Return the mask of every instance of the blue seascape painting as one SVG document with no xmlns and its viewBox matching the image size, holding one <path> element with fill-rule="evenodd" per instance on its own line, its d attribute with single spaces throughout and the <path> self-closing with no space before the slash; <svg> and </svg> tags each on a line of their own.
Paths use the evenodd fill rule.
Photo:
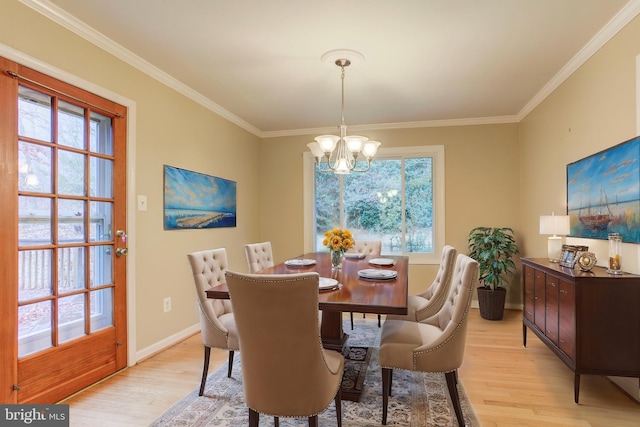
<svg viewBox="0 0 640 427">
<path fill-rule="evenodd" d="M 640 243 L 640 136 L 603 151 L 567 165 L 567 206 L 570 219 L 570 236 L 599 239 L 607 239 L 609 233 L 620 233 L 623 242 Z"/>
<path fill-rule="evenodd" d="M 181 229 L 198 229 L 228 227 L 236 227 L 236 182 L 204 174 L 164 165 L 164 229 L 168 230 Z"/>
</svg>

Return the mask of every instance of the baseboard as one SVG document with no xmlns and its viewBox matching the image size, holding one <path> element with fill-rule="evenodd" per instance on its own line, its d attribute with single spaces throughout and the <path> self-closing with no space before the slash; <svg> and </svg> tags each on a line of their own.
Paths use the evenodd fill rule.
<svg viewBox="0 0 640 427">
<path fill-rule="evenodd" d="M 609 376 L 608 378 L 617 385 L 628 394 L 636 401 L 640 402 L 640 381 L 638 378 L 628 377 L 615 377 Z"/>
<path fill-rule="evenodd" d="M 141 361 L 183 340 L 199 332 L 200 332 L 200 325 L 197 323 L 154 344 L 136 352 L 136 363 Z"/>
</svg>

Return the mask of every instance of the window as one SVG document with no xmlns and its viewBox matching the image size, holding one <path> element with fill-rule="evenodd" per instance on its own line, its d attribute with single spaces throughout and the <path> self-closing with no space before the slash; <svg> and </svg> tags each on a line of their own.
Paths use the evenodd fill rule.
<svg viewBox="0 0 640 427">
<path fill-rule="evenodd" d="M 310 155 L 305 157 L 305 231 L 305 249 L 315 251 L 325 250 L 322 244 L 325 231 L 335 227 L 349 228 L 356 240 L 383 240 L 382 254 L 409 255 L 411 263 L 440 263 L 440 250 L 444 243 L 444 146 L 416 147 L 381 149 L 367 172 L 344 175 L 320 172 L 315 168 L 313 159 Z"/>
</svg>

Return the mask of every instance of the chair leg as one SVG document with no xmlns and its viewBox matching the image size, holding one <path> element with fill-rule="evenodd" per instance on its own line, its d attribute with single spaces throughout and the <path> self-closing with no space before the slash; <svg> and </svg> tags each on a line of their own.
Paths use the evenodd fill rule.
<svg viewBox="0 0 640 427">
<path fill-rule="evenodd" d="M 378 315 L 378 327 L 381 327 L 381 315 Z"/>
<path fill-rule="evenodd" d="M 382 387 L 383 403 L 383 407 L 382 424 L 385 425 L 387 424 L 387 417 L 388 399 L 390 391 L 390 386 L 392 373 L 392 369 L 386 368 L 382 368 Z"/>
<path fill-rule="evenodd" d="M 319 416 L 315 415 L 311 417 L 309 417 L 309 427 L 318 427 L 318 417 Z"/>
<path fill-rule="evenodd" d="M 274 417 L 274 427 L 279 427 L 279 417 Z"/>
<path fill-rule="evenodd" d="M 451 399 L 459 426 L 464 426 L 464 420 L 460 403 L 457 387 L 457 375 L 455 371 L 445 373 L 448 388 Z"/>
<path fill-rule="evenodd" d="M 206 383 L 208 372 L 209 363 L 210 357 L 210 352 L 211 348 L 207 346 L 204 346 L 204 361 L 203 370 L 200 389 L 199 392 L 199 396 L 203 395 Z"/>
<path fill-rule="evenodd" d="M 354 328 L 354 321 L 353 312 L 350 312 L 351 329 L 353 330 Z"/>
<path fill-rule="evenodd" d="M 249 427 L 258 427 L 259 425 L 259 413 L 250 408 L 249 409 Z"/>
<path fill-rule="evenodd" d="M 229 350 L 228 372 L 228 378 L 231 378 L 234 355 L 234 351 L 233 350 Z"/>
<path fill-rule="evenodd" d="M 342 421 L 341 394 L 341 389 L 339 388 L 337 392 L 334 401 L 335 399 L 335 405 L 337 420 L 337 427 L 342 427 Z"/>
</svg>

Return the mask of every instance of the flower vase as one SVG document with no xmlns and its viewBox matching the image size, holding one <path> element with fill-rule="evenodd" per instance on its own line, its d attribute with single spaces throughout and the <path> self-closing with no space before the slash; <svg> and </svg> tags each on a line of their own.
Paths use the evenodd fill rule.
<svg viewBox="0 0 640 427">
<path fill-rule="evenodd" d="M 342 267 L 343 255 L 343 251 L 338 250 L 338 251 L 331 250 L 331 259 L 332 269 L 341 269 Z"/>
</svg>

